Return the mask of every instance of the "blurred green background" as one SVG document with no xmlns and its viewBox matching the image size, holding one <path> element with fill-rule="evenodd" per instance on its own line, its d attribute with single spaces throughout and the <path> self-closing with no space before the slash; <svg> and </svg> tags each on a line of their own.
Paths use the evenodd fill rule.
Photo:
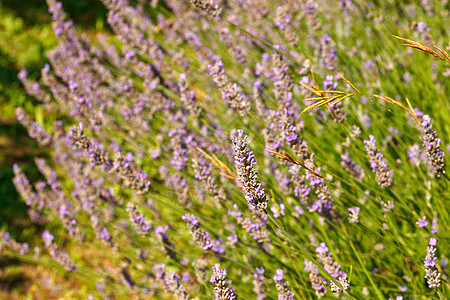
<svg viewBox="0 0 450 300">
<path fill-rule="evenodd" d="M 29 221 L 24 202 L 20 200 L 12 182 L 13 173 L 12 166 L 16 162 L 23 166 L 32 181 L 38 177 L 38 173 L 34 166 L 33 157 L 37 155 L 46 156 L 33 139 L 29 138 L 25 129 L 16 120 L 14 110 L 17 106 L 23 106 L 29 115 L 38 119 L 43 117 L 41 109 L 35 109 L 36 101 L 27 95 L 18 79 L 17 75 L 21 68 L 26 67 L 31 78 L 35 79 L 39 77 L 40 70 L 47 61 L 46 52 L 52 49 L 57 43 L 51 25 L 51 20 L 45 0 L 0 0 L 0 230 L 8 230 L 18 241 L 29 239 L 38 228 Z M 32 299 L 45 299 L 50 296 L 53 290 L 68 284 L 72 284 L 68 278 L 56 278 L 59 274 L 46 274 L 36 266 L 26 265 L 0 256 L 0 299 L 16 299 L 25 297 Z M 81 0 L 62 0 L 65 10 L 74 20 L 77 25 L 89 33 L 94 31 L 103 30 L 106 20 L 106 10 L 101 1 Z M 48 276 L 49 280 L 47 287 L 40 287 L 47 291 L 45 295 L 35 285 L 34 276 Z"/>
</svg>

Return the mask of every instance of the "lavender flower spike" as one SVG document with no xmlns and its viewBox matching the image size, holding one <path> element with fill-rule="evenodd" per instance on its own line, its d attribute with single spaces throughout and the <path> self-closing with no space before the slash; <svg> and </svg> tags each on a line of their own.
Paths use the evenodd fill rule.
<svg viewBox="0 0 450 300">
<path fill-rule="evenodd" d="M 54 241 L 54 237 L 49 231 L 45 230 L 42 235 L 42 239 L 44 243 L 45 248 L 48 250 L 52 258 L 59 264 L 63 266 L 66 271 L 75 273 L 76 272 L 78 268 L 76 264 L 70 259 L 68 253 L 64 252 L 58 247 Z"/>
<path fill-rule="evenodd" d="M 253 290 L 257 295 L 257 300 L 262 300 L 266 298 L 265 290 L 266 290 L 264 283 L 264 273 L 265 271 L 263 267 L 258 268 L 257 266 L 256 268 L 256 272 L 253 273 L 253 286 L 254 284 Z"/>
<path fill-rule="evenodd" d="M 276 289 L 277 289 L 279 293 L 278 296 L 278 300 L 293 300 L 294 298 L 294 293 L 288 288 L 289 284 L 283 277 L 283 272 L 281 269 L 277 269 L 273 279 L 276 285 Z"/>
<path fill-rule="evenodd" d="M 133 225 L 136 229 L 136 231 L 139 235 L 144 236 L 148 235 L 150 230 L 152 227 L 152 223 L 141 213 L 139 213 L 136 204 L 129 202 L 127 205 L 126 211 L 128 212 L 131 221 Z"/>
<path fill-rule="evenodd" d="M 244 133 L 242 129 L 238 129 L 235 134 L 231 136 L 234 152 L 235 165 L 237 169 L 238 177 L 240 182 L 248 204 L 251 210 L 256 209 L 260 211 L 264 211 L 267 208 L 268 202 L 265 192 L 258 180 L 258 173 L 253 166 L 257 163 L 253 153 L 249 148 L 246 141 L 247 136 Z"/>
<path fill-rule="evenodd" d="M 222 239 L 215 240 L 211 238 L 208 231 L 202 230 L 200 227 L 200 223 L 198 220 L 198 218 L 191 214 L 186 214 L 182 216 L 183 221 L 185 221 L 189 230 L 193 236 L 197 244 L 201 246 L 203 250 L 210 250 L 218 254 L 222 254 L 224 252 L 223 241 Z"/>
<path fill-rule="evenodd" d="M 349 286 L 349 284 L 347 280 L 347 276 L 345 275 L 342 277 L 338 277 L 338 280 L 341 285 L 342 285 L 342 289 L 333 282 L 330 283 L 331 289 L 331 291 L 335 293 L 340 294 L 344 291 L 348 290 Z"/>
<path fill-rule="evenodd" d="M 12 238 L 11 237 L 8 232 L 4 231 L 0 231 L 0 252 L 4 246 L 10 250 L 17 253 L 21 255 L 26 255 L 29 251 L 29 245 L 26 243 L 20 243 L 16 241 Z"/>
<path fill-rule="evenodd" d="M 365 140 L 364 143 L 366 150 L 368 158 L 369 157 L 372 169 L 375 174 L 376 179 L 378 184 L 383 188 L 389 187 L 393 181 L 393 170 L 389 169 L 388 165 L 382 154 L 376 146 L 376 140 L 374 136 L 370 134 L 369 140 Z"/>
<path fill-rule="evenodd" d="M 227 280 L 227 270 L 225 269 L 220 269 L 220 264 L 215 264 L 213 268 L 212 267 L 213 273 L 213 274 L 210 279 L 210 282 L 216 285 L 214 288 L 214 299 L 217 300 L 229 300 L 236 299 L 236 296 L 232 288 L 228 285 Z"/>
<path fill-rule="evenodd" d="M 423 128 L 424 137 L 423 138 L 423 145 L 426 151 L 428 159 L 433 171 L 436 175 L 437 178 L 446 173 L 445 172 L 446 166 L 444 156 L 446 155 L 440 147 L 442 141 L 437 137 L 436 130 L 432 129 L 431 119 L 428 115 L 424 115 L 422 124 Z"/>
<path fill-rule="evenodd" d="M 200 8 L 213 17 L 215 17 L 219 16 L 222 11 L 222 8 L 213 0 L 190 0 L 191 4 L 192 4 Z"/>
<path fill-rule="evenodd" d="M 435 289 L 439 287 L 440 285 L 440 278 L 441 274 L 438 269 L 437 267 L 437 263 L 436 262 L 437 258 L 435 254 L 436 250 L 436 239 L 434 238 L 430 238 L 429 242 L 429 246 L 427 248 L 427 254 L 425 258 L 424 265 L 426 273 L 425 277 L 427 280 L 427 284 L 430 289 Z"/>
</svg>

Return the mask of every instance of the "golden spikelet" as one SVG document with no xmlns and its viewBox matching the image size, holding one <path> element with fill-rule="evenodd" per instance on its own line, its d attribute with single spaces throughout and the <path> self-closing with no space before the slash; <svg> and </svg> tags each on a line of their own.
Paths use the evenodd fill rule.
<svg viewBox="0 0 450 300">
<path fill-rule="evenodd" d="M 308 86 L 307 85 L 300 82 L 301 85 L 310 91 L 319 96 L 321 96 L 321 94 L 319 92 L 312 88 Z"/>
<path fill-rule="evenodd" d="M 409 108 L 405 107 L 403 104 L 398 101 L 386 96 L 374 95 L 374 97 L 383 101 L 396 105 L 400 107 L 409 113 L 420 126 L 422 126 L 420 121 L 413 108 L 408 98 L 406 98 L 407 103 Z"/>
<path fill-rule="evenodd" d="M 284 154 L 268 149 L 265 150 L 268 151 L 268 152 L 277 156 L 282 159 L 294 164 L 299 165 L 310 172 L 319 177 L 325 180 L 326 180 L 324 177 L 319 174 L 314 170 L 310 168 L 304 163 L 298 160 L 294 160 L 289 154 Z"/>
<path fill-rule="evenodd" d="M 307 85 L 300 82 L 301 85 L 319 97 L 309 98 L 305 100 L 312 101 L 319 101 L 309 106 L 304 109 L 301 113 L 302 114 L 316 107 L 319 107 L 325 105 L 332 113 L 335 118 L 336 118 L 335 114 L 331 106 L 333 106 L 341 101 L 354 95 L 357 95 L 354 93 L 349 93 L 342 91 L 328 91 L 320 90 L 315 80 L 313 72 L 311 71 L 313 82 L 313 88 Z M 347 83 L 359 94 L 361 93 L 353 84 L 342 75 L 339 72 L 338 75 Z M 336 94 L 329 96 L 325 96 L 325 94 Z"/>
<path fill-rule="evenodd" d="M 361 95 L 361 92 L 347 79 L 341 74 L 339 73 L 337 73 L 342 79 L 354 89 L 357 93 Z"/>
<path fill-rule="evenodd" d="M 437 52 L 430 48 L 424 45 L 418 43 L 412 40 L 393 35 L 392 34 L 393 37 L 402 41 L 406 43 L 402 45 L 409 47 L 421 50 L 430 54 L 439 59 L 448 63 L 450 63 L 450 58 L 449 54 L 434 44 L 433 45 L 443 56 L 439 55 Z"/>
<path fill-rule="evenodd" d="M 231 179 L 236 180 L 236 176 L 233 173 L 228 166 L 227 166 L 221 161 L 213 154 L 212 155 L 212 156 L 208 154 L 200 148 L 196 147 L 197 150 L 209 161 L 216 167 L 221 170 L 220 174 L 226 177 Z"/>
<path fill-rule="evenodd" d="M 449 63 L 450 61 L 450 55 L 444 50 L 443 50 L 437 46 L 437 45 L 433 43 L 433 46 L 445 56 L 448 61 Z"/>
</svg>

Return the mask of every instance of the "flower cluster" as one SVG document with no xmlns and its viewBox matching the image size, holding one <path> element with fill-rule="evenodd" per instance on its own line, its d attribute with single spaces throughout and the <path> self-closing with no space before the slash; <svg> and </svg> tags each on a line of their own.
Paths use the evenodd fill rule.
<svg viewBox="0 0 450 300">
<path fill-rule="evenodd" d="M 221 14 L 222 10 L 222 8 L 218 5 L 220 4 L 215 3 L 214 0 L 190 0 L 191 3 L 196 6 L 200 8 L 213 17 L 217 17 Z"/>
<path fill-rule="evenodd" d="M 253 211 L 253 216 L 255 221 L 253 221 L 249 218 L 245 218 L 242 214 L 238 209 L 238 206 L 234 203 L 233 207 L 236 211 L 229 210 L 228 214 L 232 216 L 236 219 L 238 224 L 244 228 L 249 234 L 252 238 L 253 237 L 267 252 L 270 247 L 270 233 L 266 230 L 267 223 L 267 219 L 264 214 L 256 210 Z"/>
<path fill-rule="evenodd" d="M 171 242 L 167 233 L 169 226 L 165 225 L 167 226 L 157 226 L 154 231 L 156 236 L 162 245 L 162 251 L 168 254 L 170 258 L 174 258 L 176 256 L 175 249 L 175 243 Z"/>
<path fill-rule="evenodd" d="M 45 203 L 42 199 L 39 198 L 38 194 L 34 191 L 32 186 L 29 180 L 21 168 L 17 164 L 13 164 L 13 170 L 14 174 L 13 183 L 17 191 L 25 202 L 26 205 L 30 207 L 28 213 L 30 217 L 34 222 L 38 222 L 43 220 L 42 213 Z"/>
<path fill-rule="evenodd" d="M 219 202 L 224 200 L 226 195 L 224 189 L 218 186 L 216 182 L 216 178 L 211 175 L 211 164 L 207 162 L 207 160 L 199 157 L 193 159 L 193 166 L 195 174 L 195 178 L 201 182 L 203 189 L 209 193 L 213 197 L 215 201 L 219 203 Z"/>
<path fill-rule="evenodd" d="M 191 90 L 189 90 L 189 86 L 186 80 L 186 74 L 182 73 L 179 77 L 179 81 L 180 99 L 183 103 L 184 102 L 187 109 L 192 116 L 197 117 L 199 116 L 201 112 L 201 108 L 197 106 L 199 105 L 197 104 L 195 92 Z"/>
<path fill-rule="evenodd" d="M 220 89 L 222 95 L 222 99 L 225 100 L 226 105 L 235 110 L 242 116 L 247 114 L 251 108 L 251 104 L 250 100 L 248 96 L 242 92 L 241 87 L 237 84 L 230 81 L 225 73 L 223 66 L 223 62 L 219 59 L 212 64 L 208 66 L 210 75 L 213 79 Z"/>
<path fill-rule="evenodd" d="M 48 145 L 51 141 L 51 135 L 40 125 L 36 122 L 31 121 L 25 113 L 25 112 L 22 107 L 18 107 L 17 109 L 16 107 L 16 114 L 17 118 L 21 123 L 27 130 L 29 134 L 30 137 L 35 139 L 42 145 Z"/>
<path fill-rule="evenodd" d="M 182 218 L 187 224 L 187 226 L 197 244 L 201 246 L 203 250 L 210 250 L 218 254 L 224 253 L 223 241 L 221 239 L 217 240 L 212 239 L 207 231 L 200 229 L 200 223 L 195 215 L 189 214 L 185 214 Z"/>
<path fill-rule="evenodd" d="M 228 280 L 227 279 L 227 270 L 225 269 L 220 269 L 220 264 L 215 264 L 213 268 L 212 267 L 213 273 L 213 275 L 211 275 L 210 282 L 214 284 L 215 284 L 214 291 L 214 299 L 217 300 L 231 300 L 236 299 L 236 296 L 233 289 L 229 284 Z"/>
<path fill-rule="evenodd" d="M 425 275 L 425 279 L 427 280 L 427 284 L 430 289 L 435 289 L 439 287 L 440 286 L 441 278 L 440 280 L 441 274 L 438 269 L 437 264 L 436 249 L 437 251 L 436 244 L 436 239 L 434 238 L 430 238 L 429 242 L 429 246 L 427 248 L 427 254 L 425 258 L 424 265 L 426 274 Z"/>
<path fill-rule="evenodd" d="M 375 177 L 378 184 L 383 188 L 389 187 L 393 181 L 393 176 L 394 170 L 389 169 L 388 165 L 382 154 L 376 146 L 376 140 L 374 136 L 370 134 L 369 140 L 365 140 L 364 143 L 366 150 L 368 158 L 369 157 L 372 169 L 375 174 Z"/>
<path fill-rule="evenodd" d="M 422 123 L 424 137 L 423 138 L 423 145 L 427 154 L 428 160 L 432 167 L 432 169 L 437 178 L 445 174 L 446 171 L 445 154 L 440 147 L 441 142 L 442 143 L 441 139 L 438 138 L 436 130 L 432 129 L 431 119 L 428 115 L 424 115 Z"/>
<path fill-rule="evenodd" d="M 180 300 L 186 300 L 191 299 L 181 281 L 181 276 L 176 273 L 172 271 L 167 273 L 165 270 L 165 264 L 160 265 L 153 265 L 153 269 L 155 272 L 156 278 L 161 287 L 169 292 L 173 295 L 175 299 Z"/>
<path fill-rule="evenodd" d="M 283 272 L 281 269 L 277 269 L 273 279 L 275 283 L 276 288 L 278 291 L 278 299 L 281 300 L 293 300 L 295 295 L 289 287 L 289 282 L 286 281 L 283 276 Z"/>
<path fill-rule="evenodd" d="M 347 276 L 345 275 L 342 277 L 338 277 L 338 281 L 342 287 L 342 288 L 337 285 L 333 282 L 330 283 L 331 289 L 331 291 L 335 293 L 340 294 L 344 291 L 348 290 L 349 286 L 349 284 L 347 280 Z"/>
<path fill-rule="evenodd" d="M 262 267 L 258 268 L 258 266 L 253 274 L 253 286 L 254 284 L 253 290 L 257 295 L 257 300 L 262 300 L 266 298 L 266 296 L 265 292 L 266 288 L 264 282 L 264 277 L 265 269 Z"/>
<path fill-rule="evenodd" d="M 329 251 L 329 250 L 325 243 L 321 243 L 319 247 L 316 248 L 317 258 L 320 261 L 324 264 L 324 268 L 329 274 L 335 278 L 343 277 L 347 275 L 343 272 L 340 268 L 341 266 L 335 261 L 334 260 L 332 253 L 327 252 Z"/>
<path fill-rule="evenodd" d="M 360 207 L 356 206 L 358 207 L 353 207 L 348 209 L 350 213 L 349 218 L 349 222 L 352 223 L 359 223 L 359 217 Z"/>
<path fill-rule="evenodd" d="M 342 168 L 343 168 L 351 175 L 356 179 L 360 181 L 364 180 L 365 173 L 364 169 L 351 159 L 349 153 L 346 151 L 343 156 L 342 154 L 341 156 L 341 160 L 340 164 Z"/>
<path fill-rule="evenodd" d="M 127 205 L 126 211 L 128 212 L 130 219 L 130 220 L 136 229 L 136 232 L 141 235 L 144 236 L 148 235 L 150 230 L 152 227 L 152 223 L 141 213 L 139 213 L 136 204 L 129 202 Z"/>
<path fill-rule="evenodd" d="M 253 166 L 257 163 L 253 153 L 249 148 L 246 141 L 247 137 L 244 133 L 242 129 L 238 129 L 231 137 L 232 144 L 233 144 L 235 164 L 237 169 L 239 182 L 241 183 L 244 194 L 250 209 L 256 209 L 263 212 L 267 207 L 268 201 L 261 183 L 258 179 L 258 173 Z"/>
<path fill-rule="evenodd" d="M 305 259 L 304 263 L 305 265 L 305 269 L 309 274 L 309 278 L 311 283 L 311 287 L 315 290 L 315 292 L 318 297 L 322 297 L 326 294 L 327 290 L 325 286 L 326 282 L 320 275 L 319 277 L 320 272 L 318 267 L 314 264 L 312 262 L 308 261 Z"/>
<path fill-rule="evenodd" d="M 42 235 L 42 239 L 44 243 L 45 248 L 48 250 L 52 258 L 59 264 L 63 266 L 66 271 L 73 272 L 75 273 L 77 271 L 78 267 L 69 257 L 69 255 L 61 250 L 56 244 L 54 241 L 54 237 L 49 231 L 45 230 Z"/>
<path fill-rule="evenodd" d="M 327 70 L 336 70 L 337 66 L 337 53 L 336 48 L 334 43 L 330 37 L 329 34 L 325 34 L 321 37 L 320 50 L 320 51 L 322 59 L 322 62 Z"/>
<path fill-rule="evenodd" d="M 0 252 L 2 248 L 2 247 L 6 247 L 8 250 L 12 251 L 21 255 L 26 255 L 29 251 L 29 247 L 28 243 L 20 243 L 16 241 L 12 238 L 11 237 L 8 232 L 4 231 L 0 231 L 1 244 L 0 245 Z"/>
</svg>

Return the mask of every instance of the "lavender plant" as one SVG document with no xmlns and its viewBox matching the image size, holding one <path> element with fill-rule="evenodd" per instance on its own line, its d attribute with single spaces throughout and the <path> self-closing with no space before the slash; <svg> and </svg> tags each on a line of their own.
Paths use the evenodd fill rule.
<svg viewBox="0 0 450 300">
<path fill-rule="evenodd" d="M 60 292 L 60 298 L 99 299 L 310 299 L 339 297 L 353 299 L 449 298 L 446 242 L 450 194 L 445 153 L 450 148 L 447 99 L 450 93 L 443 49 L 439 57 L 405 51 L 389 36 L 398 31 L 431 44 L 433 39 L 440 43 L 450 33 L 447 25 L 436 17 L 450 15 L 445 1 L 421 4 L 383 3 L 304 1 L 150 1 L 104 0 L 109 28 L 96 35 L 77 28 L 59 1 L 47 0 L 57 44 L 47 55 L 49 63 L 43 66 L 39 80 L 24 68 L 18 75 L 26 91 L 44 111 L 45 119 L 27 105 L 15 108 L 16 117 L 45 154 L 35 160 L 38 180 L 24 163 L 13 164 L 13 184 L 26 206 L 32 230 L 19 233 L 11 223 L 0 230 L 0 255 L 36 265 L 55 275 L 69 273 L 78 288 Z M 423 241 L 430 241 L 425 254 Z"/>
</svg>

